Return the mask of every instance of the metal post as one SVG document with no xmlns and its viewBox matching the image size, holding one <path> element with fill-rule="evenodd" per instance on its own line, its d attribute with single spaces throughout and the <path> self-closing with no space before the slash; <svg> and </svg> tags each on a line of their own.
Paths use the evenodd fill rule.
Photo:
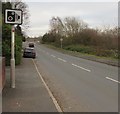
<svg viewBox="0 0 120 114">
<path fill-rule="evenodd" d="M 14 39 L 15 35 L 15 30 L 13 29 L 15 29 L 13 25 L 12 28 L 12 33 L 10 34 L 12 34 L 11 38 L 12 36 L 11 43 L 11 88 L 15 88 L 15 64 L 14 51 L 14 43 L 15 37 Z"/>
<path fill-rule="evenodd" d="M 11 88 L 15 88 L 15 64 L 14 51 L 14 47 L 15 43 L 14 45 L 15 39 L 15 28 L 13 24 L 11 34 L 11 70 L 9 71 L 11 71 L 10 75 L 11 79 Z M 14 4 L 13 2 L 12 7 L 14 10 Z"/>
<path fill-rule="evenodd" d="M 63 43 L 62 45 L 63 39 L 62 38 L 60 39 L 61 45 L 61 49 L 63 47 Z"/>
<path fill-rule="evenodd" d="M 61 49 L 62 47 L 62 39 L 61 41 Z"/>
</svg>

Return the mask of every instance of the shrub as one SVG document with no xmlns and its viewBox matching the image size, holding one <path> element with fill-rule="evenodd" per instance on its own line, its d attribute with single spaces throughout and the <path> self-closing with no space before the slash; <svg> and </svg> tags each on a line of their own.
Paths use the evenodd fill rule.
<svg viewBox="0 0 120 114">
<path fill-rule="evenodd" d="M 17 35 L 16 34 L 15 45 L 15 61 L 16 65 L 20 64 L 21 60 L 22 52 L 21 53 L 22 47 L 22 37 Z"/>
<path fill-rule="evenodd" d="M 102 49 L 99 47 L 95 47 L 80 45 L 71 45 L 64 47 L 64 49 L 76 52 L 84 53 L 89 54 L 95 55 L 103 57 L 110 57 L 118 59 L 120 58 L 120 53 L 117 52 L 119 51 L 112 50 L 108 50 Z"/>
<path fill-rule="evenodd" d="M 112 54 L 113 53 L 109 50 L 97 49 L 96 50 L 96 55 L 99 56 L 110 57 Z"/>
<path fill-rule="evenodd" d="M 94 53 L 94 49 L 91 47 L 80 45 L 70 45 L 65 47 L 64 48 L 64 49 L 72 51 L 81 52 L 82 53 L 93 54 Z"/>
</svg>

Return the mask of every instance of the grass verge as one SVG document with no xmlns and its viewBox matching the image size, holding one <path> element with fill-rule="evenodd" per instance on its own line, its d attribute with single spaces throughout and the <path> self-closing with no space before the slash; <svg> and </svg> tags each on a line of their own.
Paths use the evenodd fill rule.
<svg viewBox="0 0 120 114">
<path fill-rule="evenodd" d="M 103 63 L 114 66 L 120 66 L 118 60 L 118 59 L 111 57 L 106 57 L 98 56 L 91 54 L 86 53 L 82 53 L 72 50 L 74 51 L 66 50 L 65 48 L 63 49 L 53 46 L 55 45 L 47 44 L 41 44 L 47 47 L 58 51 L 64 54 L 66 54 L 77 57 L 85 59 L 94 61 L 98 62 Z M 86 51 L 90 51 L 89 50 L 87 47 L 88 50 Z"/>
</svg>

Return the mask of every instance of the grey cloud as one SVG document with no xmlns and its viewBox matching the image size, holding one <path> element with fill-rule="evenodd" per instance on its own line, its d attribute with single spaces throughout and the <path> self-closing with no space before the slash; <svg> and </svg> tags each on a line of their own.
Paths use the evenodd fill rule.
<svg viewBox="0 0 120 114">
<path fill-rule="evenodd" d="M 83 3 L 85 2 L 77 3 L 57 3 L 46 3 L 34 2 L 32 3 L 28 3 L 31 15 L 30 20 L 31 23 L 30 24 L 31 28 L 37 28 L 40 30 L 29 30 L 28 34 L 30 34 L 32 31 L 32 34 L 36 35 L 46 33 L 49 28 L 49 20 L 50 20 L 52 16 L 58 16 L 62 18 L 66 17 L 67 16 L 74 16 L 79 18 L 83 20 L 84 21 L 88 22 L 89 25 L 93 27 L 99 26 L 103 24 L 104 25 L 109 25 L 113 26 L 117 25 L 117 20 L 118 22 L 117 16 L 118 12 L 117 11 L 117 3 L 113 2 L 105 2 L 107 3 L 101 2 L 97 2 L 89 3 L 91 2 Z M 46 26 L 45 28 L 42 26 Z"/>
</svg>

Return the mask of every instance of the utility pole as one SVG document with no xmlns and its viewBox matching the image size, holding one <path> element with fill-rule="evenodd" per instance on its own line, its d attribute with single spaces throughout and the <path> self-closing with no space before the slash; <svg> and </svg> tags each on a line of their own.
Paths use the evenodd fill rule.
<svg viewBox="0 0 120 114">
<path fill-rule="evenodd" d="M 14 52 L 15 48 L 14 50 L 15 44 L 15 29 L 14 25 L 12 25 L 11 36 L 11 67 L 10 72 L 11 84 L 11 88 L 15 88 L 15 63 Z M 15 8 L 14 3 L 13 1 L 12 5 L 12 9 L 14 9 Z"/>
</svg>

